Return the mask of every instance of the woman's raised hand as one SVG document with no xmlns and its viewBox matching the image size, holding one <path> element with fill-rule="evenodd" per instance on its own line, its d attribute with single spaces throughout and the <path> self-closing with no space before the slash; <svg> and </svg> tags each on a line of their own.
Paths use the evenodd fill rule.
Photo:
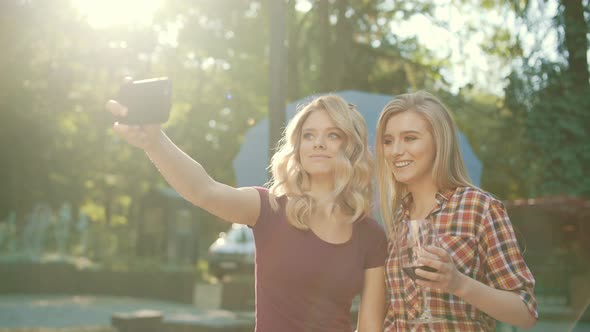
<svg viewBox="0 0 590 332">
<path fill-rule="evenodd" d="M 117 121 L 113 124 L 113 129 L 116 134 L 124 139 L 129 143 L 137 147 L 147 151 L 155 148 L 159 143 L 163 135 L 160 124 L 131 125 L 123 124 Z M 124 118 L 127 114 L 127 109 L 121 104 L 114 100 L 109 100 L 105 105 L 106 110 L 118 118 Z"/>
</svg>

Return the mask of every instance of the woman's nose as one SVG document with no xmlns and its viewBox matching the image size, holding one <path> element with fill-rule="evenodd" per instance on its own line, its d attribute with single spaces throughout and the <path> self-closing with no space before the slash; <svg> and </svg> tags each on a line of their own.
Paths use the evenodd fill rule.
<svg viewBox="0 0 590 332">
<path fill-rule="evenodd" d="M 314 148 L 321 149 L 325 149 L 325 141 L 322 135 L 318 135 L 315 141 L 314 142 Z"/>
<path fill-rule="evenodd" d="M 403 149 L 402 145 L 398 142 L 393 142 L 390 147 L 390 153 L 395 156 L 397 155 L 401 155 L 403 150 Z"/>
</svg>

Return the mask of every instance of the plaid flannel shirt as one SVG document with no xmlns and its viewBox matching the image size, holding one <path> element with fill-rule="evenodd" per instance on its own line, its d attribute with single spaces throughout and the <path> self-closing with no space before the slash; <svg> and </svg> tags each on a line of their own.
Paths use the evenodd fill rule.
<svg viewBox="0 0 590 332">
<path fill-rule="evenodd" d="M 535 281 L 521 254 L 511 223 L 502 203 L 483 191 L 472 187 L 460 187 L 444 193 L 437 193 L 436 199 L 438 203 L 427 218 L 433 223 L 439 235 L 439 245 L 450 253 L 458 271 L 491 287 L 516 292 L 534 316 L 538 318 L 536 301 L 533 291 Z M 386 264 L 386 278 L 388 293 L 387 311 L 384 326 L 384 331 L 495 331 L 495 320 L 486 314 L 454 295 L 434 289 L 429 289 L 430 302 L 429 306 L 433 316 L 446 318 L 446 322 L 425 325 L 407 324 L 409 320 L 419 317 L 422 311 L 422 292 L 402 270 L 396 253 L 395 235 L 391 235 L 389 247 L 389 254 Z M 402 222 L 400 231 L 404 232 L 407 227 L 406 222 L 410 220 L 408 207 L 412 199 L 411 195 L 407 195 L 402 201 L 402 208 L 396 218 Z"/>
</svg>

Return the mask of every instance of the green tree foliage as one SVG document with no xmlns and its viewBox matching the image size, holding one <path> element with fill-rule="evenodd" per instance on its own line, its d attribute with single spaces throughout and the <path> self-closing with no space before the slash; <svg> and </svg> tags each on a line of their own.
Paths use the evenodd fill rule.
<svg viewBox="0 0 590 332">
<path fill-rule="evenodd" d="M 145 27 L 114 26 L 102 28 L 91 27 L 67 0 L 52 2 L 7 0 L 0 4 L 0 40 L 6 47 L 0 62 L 3 75 L 0 79 L 0 152 L 4 159 L 0 166 L 0 180 L 5 186 L 0 199 L 0 216 L 16 208 L 21 227 L 25 216 L 34 204 L 45 201 L 56 207 L 66 200 L 83 209 L 94 221 L 111 230 L 134 221 L 141 215 L 141 197 L 164 182 L 140 151 L 121 142 L 109 132 L 113 119 L 103 111 L 104 101 L 115 96 L 120 81 L 127 75 L 142 78 L 165 75 L 174 81 L 174 107 L 167 131 L 182 148 L 200 161 L 216 179 L 230 184 L 234 182 L 231 165 L 246 130 L 266 113 L 268 85 L 268 8 L 264 1 L 169 1 L 159 13 L 153 26 Z M 405 91 L 409 88 L 433 87 L 441 78 L 438 72 L 440 63 L 413 39 L 398 39 L 388 26 L 388 22 L 431 10 L 427 1 L 413 6 L 364 1 L 313 1 L 311 10 L 304 12 L 295 10 L 296 1 L 290 1 L 287 25 L 289 54 L 289 96 L 292 100 L 314 92 L 353 89 L 388 93 Z"/>
<path fill-rule="evenodd" d="M 0 152 L 3 156 L 0 177 L 5 186 L 2 192 L 0 213 L 3 217 L 9 210 L 16 210 L 19 221 L 18 232 L 22 231 L 26 215 L 35 203 L 48 202 L 56 209 L 63 201 L 70 201 L 75 207 L 88 206 L 87 212 L 94 221 L 111 221 L 112 205 L 122 205 L 119 210 L 126 213 L 125 198 L 143 183 L 153 182 L 154 174 L 151 180 L 137 171 L 143 169 L 153 171 L 133 157 L 130 148 L 117 148 L 118 143 L 106 131 L 112 120 L 103 109 L 104 102 L 112 96 L 116 82 L 127 72 L 142 65 L 136 58 L 135 48 L 145 47 L 145 41 L 151 39 L 152 48 L 156 45 L 154 35 L 140 31 L 95 31 L 85 23 L 67 1 L 46 2 L 40 1 L 4 1 L 0 6 L 2 30 L 0 37 L 1 44 L 12 45 L 5 50 L 0 65 L 5 74 L 0 79 L 2 90 L 0 100 Z M 118 177 L 131 182 L 109 180 L 122 172 L 130 175 Z M 121 40 L 122 35 L 129 39 L 128 45 Z"/>
<path fill-rule="evenodd" d="M 2 206 L 0 215 L 4 215 L 8 209 L 17 209 L 20 217 L 35 201 L 55 202 L 57 188 L 54 181 L 55 172 L 64 160 L 56 149 L 63 151 L 67 144 L 59 140 L 65 110 L 71 107 L 71 99 L 63 97 L 71 87 L 73 70 L 63 61 L 67 55 L 63 47 L 75 43 L 76 36 L 62 34 L 64 30 L 69 29 L 77 24 L 67 16 L 67 3 L 60 1 L 53 4 L 38 2 L 4 1 L 0 6 L 0 42 L 7 46 L 3 52 L 0 68 L 4 74 L 0 79 L 0 124 L 0 152 L 3 156 L 0 175 L 6 189 L 0 199 Z"/>
<path fill-rule="evenodd" d="M 301 12 L 294 10 L 295 1 L 290 2 L 291 6 L 288 42 L 289 52 L 288 84 L 289 98 L 294 99 L 314 93 L 353 89 L 391 94 L 426 88 L 431 90 L 449 87 L 439 72 L 446 60 L 436 58 L 424 45 L 420 45 L 415 38 L 400 38 L 390 26 L 390 22 L 410 19 L 414 14 L 428 15 L 432 13 L 434 6 L 431 1 L 402 2 L 378 1 L 320 1 L 311 1 L 312 6 L 309 11 Z"/>
<path fill-rule="evenodd" d="M 249 0 L 167 1 L 151 27 L 114 26 L 102 28 L 91 27 L 67 0 L 0 1 L 0 41 L 4 46 L 0 61 L 0 141 L 0 180 L 5 190 L 0 191 L 0 218 L 15 209 L 22 226 L 24 217 L 33 205 L 44 200 L 56 207 L 66 200 L 81 208 L 99 225 L 114 234 L 121 227 L 135 228 L 142 212 L 142 197 L 165 182 L 141 152 L 120 141 L 109 132 L 112 119 L 103 109 L 105 101 L 115 96 L 124 75 L 139 78 L 169 75 L 174 83 L 174 106 L 166 131 L 187 153 L 199 160 L 216 180 L 234 184 L 232 162 L 247 129 L 267 113 L 269 14 L 267 1 Z M 437 2 L 429 0 L 413 1 L 311 0 L 309 10 L 300 10 L 301 1 L 290 0 L 288 4 L 286 27 L 288 99 L 294 100 L 311 94 L 350 89 L 390 94 L 425 88 L 443 96 L 484 163 L 483 186 L 504 198 L 567 192 L 588 196 L 589 181 L 582 174 L 588 162 L 588 102 L 587 43 L 587 23 L 574 7 L 583 1 L 561 2 L 561 11 L 553 22 L 561 37 L 561 62 L 533 61 L 534 55 L 524 53 L 516 32 L 506 25 L 495 29 L 484 49 L 509 65 L 514 58 L 523 59 L 510 76 L 504 96 L 496 96 L 468 86 L 453 94 L 443 72 L 449 65 L 449 59 L 441 59 L 415 38 L 402 38 L 390 25 L 422 14 L 440 27 L 449 23 L 436 19 Z M 530 1 L 474 1 L 484 10 L 505 6 L 525 21 Z M 227 226 L 210 222 L 214 226 L 202 228 L 209 238 Z M 482 27 L 472 26 L 461 34 L 466 36 Z"/>
<path fill-rule="evenodd" d="M 511 112 L 513 121 L 521 124 L 520 131 L 525 133 L 519 136 L 524 149 L 521 155 L 522 165 L 520 172 L 525 175 L 523 180 L 530 184 L 525 193 L 529 196 L 564 195 L 590 196 L 590 181 L 586 175 L 590 159 L 590 95 L 587 54 L 588 48 L 588 23 L 584 18 L 582 0 L 576 1 L 560 1 L 557 14 L 553 21 L 554 27 L 559 33 L 560 40 L 559 51 L 563 61 L 556 62 L 540 59 L 534 61 L 536 54 L 528 55 L 521 68 L 516 68 L 509 78 L 510 83 L 506 89 L 506 106 Z M 505 133 L 515 126 L 508 124 Z"/>
<path fill-rule="evenodd" d="M 486 53 L 498 59 L 500 64 L 512 68 L 507 78 L 503 96 L 493 96 L 479 90 L 466 87 L 449 102 L 458 112 L 458 120 L 469 137 L 484 165 L 482 186 L 504 199 L 553 195 L 589 195 L 590 184 L 582 172 L 589 164 L 587 134 L 590 130 L 587 50 L 588 23 L 583 14 L 589 10 L 583 1 L 478 1 L 462 1 L 462 4 L 477 5 L 486 10 L 502 13 L 507 17 L 513 17 L 514 25 L 506 24 L 493 26 L 492 32 L 481 46 Z M 531 45 L 531 40 L 542 41 L 551 33 L 558 35 L 559 43 L 554 50 Z M 553 4 L 557 5 L 558 11 L 552 21 L 545 18 Z M 557 60 L 548 60 L 547 54 L 557 53 Z"/>
</svg>

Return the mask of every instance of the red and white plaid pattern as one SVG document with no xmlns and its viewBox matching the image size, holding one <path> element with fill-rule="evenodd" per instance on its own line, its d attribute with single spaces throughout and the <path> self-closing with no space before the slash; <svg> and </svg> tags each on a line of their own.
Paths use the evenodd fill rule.
<svg viewBox="0 0 590 332">
<path fill-rule="evenodd" d="M 511 223 L 502 203 L 487 193 L 473 187 L 461 187 L 437 195 L 438 204 L 427 218 L 433 223 L 439 235 L 439 245 L 450 253 L 459 271 L 491 287 L 518 292 L 521 298 L 530 311 L 537 317 L 537 304 L 533 292 L 535 281 L 521 254 Z M 395 235 L 391 235 L 389 247 L 389 256 L 386 263 L 386 275 L 389 299 L 384 327 L 384 331 L 495 331 L 495 320 L 458 297 L 435 289 L 429 289 L 430 302 L 429 306 L 433 316 L 446 318 L 446 322 L 423 325 L 407 324 L 408 321 L 420 316 L 422 312 L 422 293 L 412 280 L 402 271 L 396 250 Z M 402 223 L 399 231 L 406 232 L 406 222 L 410 220 L 408 208 L 412 198 L 410 194 L 404 198 L 401 210 L 397 217 Z"/>
</svg>

